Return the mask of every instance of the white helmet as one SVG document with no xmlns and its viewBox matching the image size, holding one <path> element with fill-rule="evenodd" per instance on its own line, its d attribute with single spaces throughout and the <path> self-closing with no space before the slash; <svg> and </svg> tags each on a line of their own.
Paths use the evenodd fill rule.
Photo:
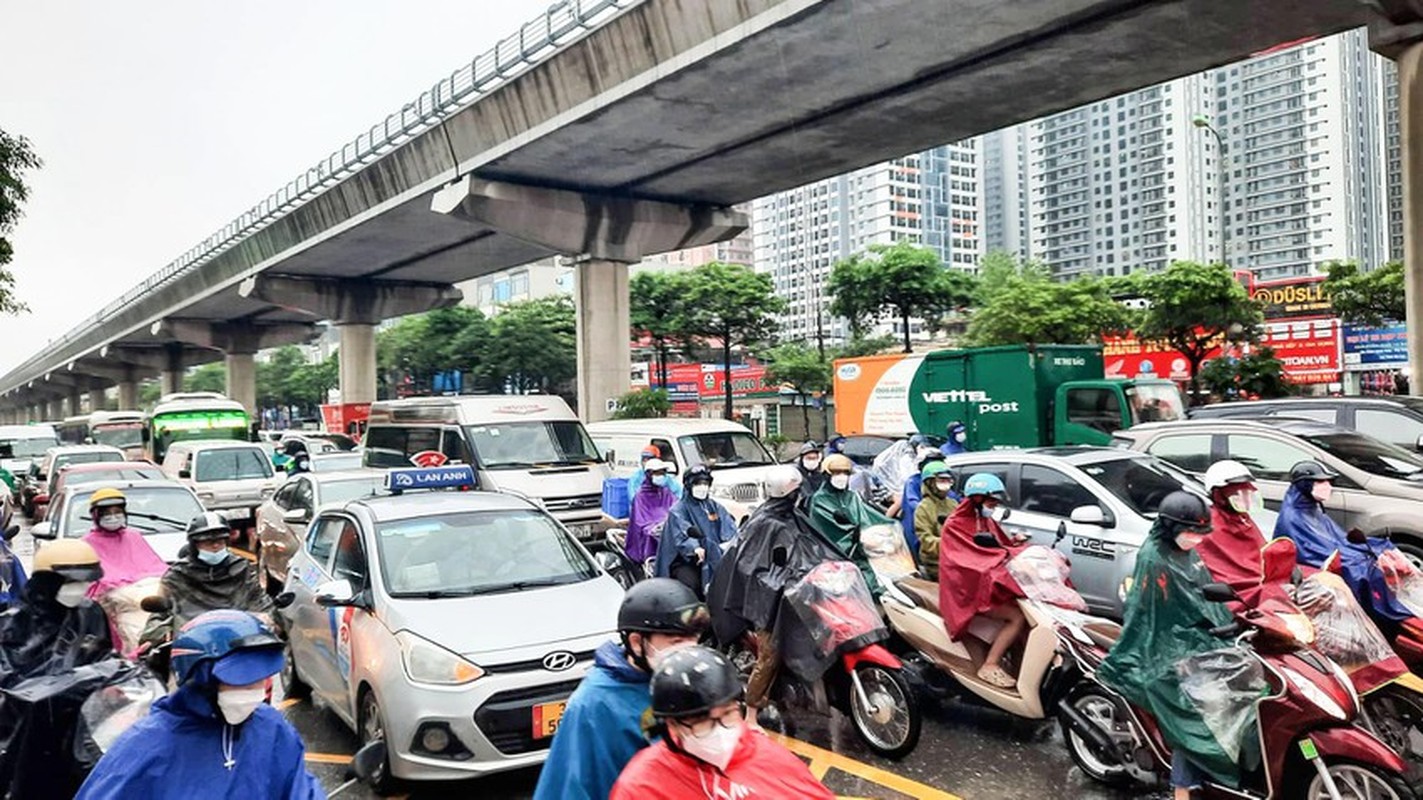
<svg viewBox="0 0 1423 800">
<path fill-rule="evenodd" d="M 794 465 L 778 465 L 768 470 L 764 482 L 764 486 L 767 497 L 772 499 L 785 497 L 797 491 L 802 483 L 802 477 L 800 471 Z"/>
<path fill-rule="evenodd" d="M 1255 480 L 1250 470 L 1238 461 L 1226 459 L 1212 464 L 1207 470 L 1204 477 L 1204 482 L 1208 491 L 1234 484 L 1251 483 Z"/>
</svg>

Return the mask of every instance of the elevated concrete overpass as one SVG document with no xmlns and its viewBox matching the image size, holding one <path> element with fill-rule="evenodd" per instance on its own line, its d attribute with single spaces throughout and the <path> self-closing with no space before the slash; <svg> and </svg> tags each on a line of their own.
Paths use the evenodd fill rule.
<svg viewBox="0 0 1423 800">
<path fill-rule="evenodd" d="M 578 268 L 580 405 L 594 419 L 628 385 L 627 265 L 649 254 L 729 238 L 747 225 L 731 204 L 1235 60 L 1276 44 L 1373 23 L 1383 38 L 1412 42 L 1420 12 L 1411 0 L 1370 4 L 1355 0 L 1060 0 L 1049 2 L 870 0 L 585 0 L 562 4 L 456 73 L 0 379 L 0 411 L 10 416 L 52 416 L 61 397 L 78 409 L 82 393 L 118 384 L 121 406 L 134 406 L 136 379 L 160 373 L 170 389 L 189 365 L 226 357 L 231 395 L 254 404 L 252 352 L 309 335 L 316 320 L 331 319 L 341 332 L 341 389 L 348 402 L 375 397 L 374 325 L 382 319 L 458 302 L 451 284 L 558 253 L 581 257 Z"/>
</svg>

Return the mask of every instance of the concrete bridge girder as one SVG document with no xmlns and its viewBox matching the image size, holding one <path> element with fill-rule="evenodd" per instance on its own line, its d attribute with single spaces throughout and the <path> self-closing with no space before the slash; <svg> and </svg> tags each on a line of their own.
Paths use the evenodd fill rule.
<svg viewBox="0 0 1423 800">
<path fill-rule="evenodd" d="M 320 334 L 315 323 L 261 324 L 239 322 L 235 323 L 215 323 L 201 320 L 170 319 L 156 322 L 150 328 L 151 334 L 219 351 L 224 354 L 226 374 L 226 394 L 243 405 L 251 415 L 257 412 L 256 370 L 253 355 L 261 350 L 291 344 L 306 343 Z"/>
</svg>

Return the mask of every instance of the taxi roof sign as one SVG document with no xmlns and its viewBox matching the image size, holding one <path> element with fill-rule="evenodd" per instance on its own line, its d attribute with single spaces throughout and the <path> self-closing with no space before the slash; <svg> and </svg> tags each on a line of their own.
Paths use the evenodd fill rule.
<svg viewBox="0 0 1423 800">
<path fill-rule="evenodd" d="M 392 469 L 386 474 L 386 488 L 393 494 L 398 494 L 403 491 L 418 489 L 472 488 L 476 482 L 474 470 L 470 465 L 455 464 L 430 468 Z"/>
</svg>

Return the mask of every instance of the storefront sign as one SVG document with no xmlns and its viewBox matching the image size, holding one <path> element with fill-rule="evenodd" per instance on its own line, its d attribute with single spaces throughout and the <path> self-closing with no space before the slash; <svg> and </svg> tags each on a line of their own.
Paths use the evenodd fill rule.
<svg viewBox="0 0 1423 800">
<path fill-rule="evenodd" d="M 1108 336 L 1103 338 L 1103 352 L 1106 377 L 1116 379 L 1147 378 L 1166 378 L 1177 381 L 1187 381 L 1190 377 L 1190 362 L 1181 352 L 1163 348 L 1151 343 L 1144 343 L 1129 335 L 1121 337 Z M 1222 352 L 1216 345 L 1206 354 L 1206 360 L 1216 357 Z"/>
<path fill-rule="evenodd" d="M 1373 328 L 1345 323 L 1343 327 L 1343 365 L 1351 371 L 1363 371 L 1405 368 L 1408 363 L 1408 351 L 1406 325 L 1399 324 L 1378 328 Z"/>
<path fill-rule="evenodd" d="M 1282 319 L 1325 316 L 1333 316 L 1332 302 L 1323 288 L 1323 276 L 1256 284 L 1251 293 L 1252 298 L 1261 303 L 1266 321 Z"/>
<path fill-rule="evenodd" d="M 1293 384 L 1331 383 L 1339 381 L 1341 365 L 1338 322 L 1332 318 L 1292 322 L 1270 323 L 1264 327 L 1260 344 L 1272 348 L 1276 357 L 1283 363 L 1286 376 Z"/>
</svg>

